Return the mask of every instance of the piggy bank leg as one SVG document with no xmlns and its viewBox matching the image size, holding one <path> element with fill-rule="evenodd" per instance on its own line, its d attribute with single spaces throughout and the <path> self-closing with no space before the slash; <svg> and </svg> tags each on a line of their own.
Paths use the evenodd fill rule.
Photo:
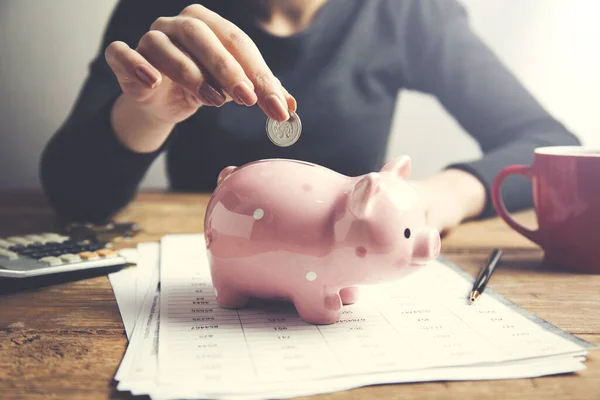
<svg viewBox="0 0 600 400">
<path fill-rule="evenodd" d="M 240 293 L 236 290 L 232 288 L 222 285 L 219 287 L 215 285 L 215 294 L 218 305 L 225 308 L 229 308 L 234 309 L 243 308 L 247 306 L 249 302 L 249 298 Z"/>
<path fill-rule="evenodd" d="M 339 294 L 333 292 L 321 293 L 316 293 L 309 291 L 293 296 L 292 300 L 299 315 L 304 321 L 315 324 L 331 324 L 336 322 L 339 318 L 341 314 L 342 303 Z"/>
<path fill-rule="evenodd" d="M 225 308 L 230 308 L 234 309 L 246 307 L 250 299 L 229 283 L 227 279 L 224 279 L 215 274 L 212 279 L 216 300 L 218 305 Z"/>
<path fill-rule="evenodd" d="M 355 303 L 358 299 L 359 295 L 359 288 L 357 287 L 347 287 L 349 288 L 345 288 L 341 289 L 340 294 L 342 304 L 346 305 Z"/>
</svg>

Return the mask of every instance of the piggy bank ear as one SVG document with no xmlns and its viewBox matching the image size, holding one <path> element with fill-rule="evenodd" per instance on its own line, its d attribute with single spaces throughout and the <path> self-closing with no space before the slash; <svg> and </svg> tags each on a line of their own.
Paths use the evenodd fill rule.
<svg viewBox="0 0 600 400">
<path fill-rule="evenodd" d="M 217 179 L 217 185 L 219 185 L 233 172 L 238 168 L 234 166 L 228 166 L 221 171 Z"/>
<path fill-rule="evenodd" d="M 381 168 L 381 172 L 390 172 L 406 180 L 408 179 L 410 173 L 411 167 L 411 160 L 409 156 L 405 155 L 393 159 L 384 164 L 385 165 Z"/>
<path fill-rule="evenodd" d="M 358 219 L 364 219 L 370 214 L 370 210 L 373 203 L 373 198 L 378 190 L 379 174 L 375 173 L 369 173 L 363 177 L 355 184 L 350 193 L 349 196 L 348 206 L 351 213 Z"/>
</svg>

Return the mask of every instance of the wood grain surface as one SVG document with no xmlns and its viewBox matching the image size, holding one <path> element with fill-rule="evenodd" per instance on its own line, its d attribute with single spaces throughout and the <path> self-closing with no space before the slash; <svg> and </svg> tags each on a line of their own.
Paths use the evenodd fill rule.
<svg viewBox="0 0 600 400">
<path fill-rule="evenodd" d="M 36 279 L 20 282 L 13 280 L 0 280 L 0 399 L 90 399 L 129 398 L 129 394 L 116 392 L 113 378 L 128 344 L 116 302 L 105 271 L 88 271 L 66 276 Z M 442 240 L 442 255 L 471 273 L 476 273 L 494 247 L 503 248 L 504 255 L 489 287 L 561 328 L 600 346 L 600 275 L 583 274 L 549 268 L 542 263 L 543 253 L 539 248 L 511 230 L 499 219 L 465 223 Z M 600 399 L 600 352 L 593 350 L 586 363 L 587 369 L 578 373 L 530 379 L 490 381 L 438 382 L 374 386 L 310 397 L 310 399 L 491 399 L 551 398 Z M 139 194 L 133 203 L 120 213 L 117 220 L 138 222 L 143 231 L 131 241 L 122 243 L 117 247 L 133 247 L 137 242 L 158 240 L 161 236 L 170 233 L 197 233 L 202 231 L 203 217 L 208 199 L 207 195 L 145 192 Z M 42 196 L 38 193 L 13 192 L 0 194 L 0 236 L 54 230 L 60 223 Z M 535 215 L 529 211 L 515 215 L 517 219 L 531 227 L 536 227 Z"/>
</svg>

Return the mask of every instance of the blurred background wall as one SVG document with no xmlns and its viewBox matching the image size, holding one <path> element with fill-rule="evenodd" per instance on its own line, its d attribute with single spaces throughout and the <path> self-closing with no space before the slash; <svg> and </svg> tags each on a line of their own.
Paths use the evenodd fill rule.
<svg viewBox="0 0 600 400">
<path fill-rule="evenodd" d="M 39 188 L 38 161 L 44 144 L 66 117 L 86 75 L 89 62 L 98 49 L 104 27 L 115 4 L 115 0 L 91 1 L 69 0 L 0 0 L 0 190 L 15 188 Z M 600 2 L 593 0 L 462 0 L 470 14 L 472 26 L 547 109 L 586 143 L 600 147 L 600 54 L 599 48 L 600 28 L 597 18 L 600 13 Z M 432 174 L 448 162 L 479 157 L 478 147 L 432 97 L 405 91 L 399 98 L 389 154 L 410 154 L 414 161 L 413 178 Z M 147 188 L 166 188 L 163 156 L 151 168 L 142 185 Z M 438 143 L 443 151 L 426 150 L 428 143 Z"/>
</svg>

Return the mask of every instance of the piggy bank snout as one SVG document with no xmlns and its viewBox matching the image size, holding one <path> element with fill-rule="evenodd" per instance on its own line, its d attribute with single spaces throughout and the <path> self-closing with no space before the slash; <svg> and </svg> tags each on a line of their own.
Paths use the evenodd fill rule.
<svg viewBox="0 0 600 400">
<path fill-rule="evenodd" d="M 425 228 L 419 232 L 419 233 L 415 239 L 413 251 L 413 263 L 424 263 L 439 256 L 441 248 L 441 240 L 439 232 L 437 230 L 429 228 Z"/>
</svg>

